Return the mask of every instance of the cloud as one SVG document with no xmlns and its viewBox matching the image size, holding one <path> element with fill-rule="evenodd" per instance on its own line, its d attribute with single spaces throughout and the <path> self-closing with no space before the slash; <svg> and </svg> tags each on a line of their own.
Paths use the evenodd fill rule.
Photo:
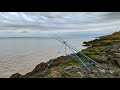
<svg viewBox="0 0 120 90">
<path fill-rule="evenodd" d="M 38 34 L 42 34 L 50 31 L 59 32 L 67 33 L 68 32 L 85 32 L 86 34 L 86 31 L 98 31 L 98 30 L 102 32 L 107 30 L 109 29 L 113 29 L 118 26 L 120 25 L 120 12 L 0 12 L 0 35 L 4 34 L 5 33 L 12 32 L 8 34 L 14 33 L 27 34 L 33 34 L 37 33 Z"/>
</svg>

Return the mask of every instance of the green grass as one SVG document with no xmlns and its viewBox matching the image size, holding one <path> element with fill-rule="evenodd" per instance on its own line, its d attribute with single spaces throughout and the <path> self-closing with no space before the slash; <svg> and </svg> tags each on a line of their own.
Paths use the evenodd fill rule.
<svg viewBox="0 0 120 90">
<path fill-rule="evenodd" d="M 75 66 L 78 65 L 76 66 L 81 65 L 81 62 L 77 59 L 72 59 L 69 63 L 74 66 Z"/>
</svg>

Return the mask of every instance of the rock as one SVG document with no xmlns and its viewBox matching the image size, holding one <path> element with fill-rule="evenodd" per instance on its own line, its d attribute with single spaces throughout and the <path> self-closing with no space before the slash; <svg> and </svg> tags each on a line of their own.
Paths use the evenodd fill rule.
<svg viewBox="0 0 120 90">
<path fill-rule="evenodd" d="M 72 66 L 69 66 L 63 69 L 66 71 L 70 71 L 68 70 L 72 69 Z"/>
<path fill-rule="evenodd" d="M 119 60 L 118 58 L 117 63 L 119 66 L 120 68 L 120 58 Z"/>
<path fill-rule="evenodd" d="M 52 71 L 51 75 L 53 78 L 58 77 L 62 76 L 61 75 L 59 71 Z"/>
<path fill-rule="evenodd" d="M 112 73 L 116 76 L 119 76 L 119 73 L 117 72 Z"/>
<path fill-rule="evenodd" d="M 73 61 L 73 57 L 63 56 L 61 56 L 55 59 L 54 60 L 52 59 L 46 63 L 42 63 L 36 66 L 34 70 L 33 68 L 33 71 L 28 73 L 29 74 L 23 75 L 22 75 L 18 73 L 12 75 L 11 78 L 17 78 L 30 77 L 34 78 L 39 77 L 58 78 L 58 77 L 63 78 L 69 77 L 71 78 L 75 77 L 88 78 L 90 77 L 91 78 L 111 77 L 120 77 L 120 68 L 119 69 L 118 65 L 120 66 L 120 31 L 119 34 L 117 37 L 117 39 L 113 37 L 116 37 L 116 34 L 115 35 L 111 35 L 107 36 L 99 37 L 100 38 L 92 41 L 86 42 L 83 43 L 86 45 L 88 45 L 88 48 L 84 50 L 83 51 L 84 54 L 88 56 L 94 60 L 98 63 L 101 64 L 100 66 L 96 64 L 96 68 L 91 67 L 93 73 L 89 73 L 83 65 L 77 63 L 79 62 L 72 62 L 71 64 L 71 61 Z M 47 69 L 45 74 L 42 76 L 41 77 L 41 72 L 50 64 L 51 62 L 51 64 L 48 69 Z M 80 58 L 84 60 L 83 57 L 82 58 L 80 54 L 79 56 Z M 110 41 L 113 40 L 113 42 Z M 74 56 L 73 53 L 72 56 Z M 51 61 L 53 60 L 53 62 Z"/>
<path fill-rule="evenodd" d="M 101 73 L 105 73 L 107 71 L 100 69 L 99 69 Z"/>
<path fill-rule="evenodd" d="M 78 76 L 79 75 L 83 74 L 81 72 L 77 72 Z"/>
<path fill-rule="evenodd" d="M 110 71 L 111 74 L 114 74 L 112 73 L 114 72 Z"/>
<path fill-rule="evenodd" d="M 113 54 L 114 58 L 120 58 L 120 53 L 115 53 Z"/>
<path fill-rule="evenodd" d="M 36 68 L 32 71 L 36 72 L 44 70 L 48 65 L 47 63 L 42 63 L 44 62 L 41 63 L 35 67 Z"/>
<path fill-rule="evenodd" d="M 101 62 L 105 62 L 109 59 L 107 58 L 109 57 L 105 56 L 96 55 L 95 60 L 96 61 Z"/>
<path fill-rule="evenodd" d="M 98 71 L 97 70 L 93 70 L 93 73 L 97 73 Z"/>
<path fill-rule="evenodd" d="M 10 78 L 18 78 L 22 77 L 22 75 L 18 73 L 13 74 Z"/>
</svg>

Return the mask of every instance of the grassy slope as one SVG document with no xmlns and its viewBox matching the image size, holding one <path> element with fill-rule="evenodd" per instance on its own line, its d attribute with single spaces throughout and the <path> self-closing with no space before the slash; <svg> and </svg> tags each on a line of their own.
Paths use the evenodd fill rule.
<svg viewBox="0 0 120 90">
<path fill-rule="evenodd" d="M 119 49 L 120 47 L 120 32 L 116 32 L 110 35 L 104 36 L 103 36 L 98 39 L 92 40 L 94 41 L 85 42 L 83 43 L 87 46 L 91 46 L 84 50 L 81 51 L 83 52 L 90 57 L 99 63 L 101 66 L 98 65 L 97 67 L 91 66 L 87 61 L 86 63 L 91 69 L 93 72 L 92 74 L 87 71 L 79 61 L 73 58 L 73 55 L 69 56 L 62 56 L 55 59 L 51 65 L 44 74 L 45 75 L 41 75 L 41 74 L 43 71 L 51 61 L 51 60 L 46 63 L 42 63 L 36 66 L 34 70 L 33 71 L 26 74 L 27 75 L 22 75 L 17 73 L 11 76 L 11 78 L 105 78 L 116 77 L 120 77 L 120 58 L 116 56 L 115 57 L 115 53 L 120 53 Z M 81 56 L 78 54 L 80 58 L 82 58 L 85 62 L 85 58 Z"/>
</svg>

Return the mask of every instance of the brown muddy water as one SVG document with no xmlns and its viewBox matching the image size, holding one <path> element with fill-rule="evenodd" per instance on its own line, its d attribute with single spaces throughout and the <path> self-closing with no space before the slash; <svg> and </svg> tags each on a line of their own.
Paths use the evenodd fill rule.
<svg viewBox="0 0 120 90">
<path fill-rule="evenodd" d="M 62 43 L 61 43 L 53 38 L 0 38 L 0 78 L 9 78 L 12 74 L 17 73 L 17 72 L 21 74 L 25 74 L 33 70 L 37 64 L 38 65 L 41 62 L 45 62 L 49 60 L 54 58 L 60 47 L 61 47 Z M 87 48 L 81 45 L 83 45 L 83 41 L 87 41 L 95 39 L 93 38 L 64 38 L 67 42 L 74 46 L 78 49 L 81 50 Z M 62 55 L 66 55 L 65 54 L 64 46 L 61 51 L 58 55 L 57 57 Z M 67 53 L 69 54 L 71 53 L 69 49 L 67 47 Z"/>
</svg>

